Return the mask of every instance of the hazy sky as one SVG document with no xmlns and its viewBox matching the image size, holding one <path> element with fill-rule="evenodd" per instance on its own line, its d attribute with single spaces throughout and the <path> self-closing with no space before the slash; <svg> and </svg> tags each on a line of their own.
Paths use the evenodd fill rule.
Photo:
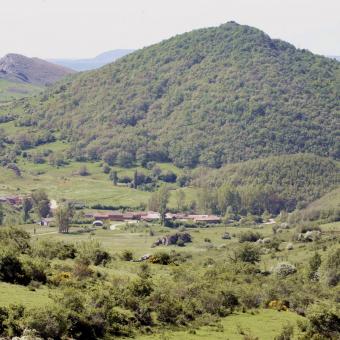
<svg viewBox="0 0 340 340">
<path fill-rule="evenodd" d="M 62 57 L 90 57 L 107 50 L 122 48 L 138 48 L 152 44 L 174 35 L 198 28 L 213 26 L 233 20 L 239 23 L 254 26 L 263 30 L 273 37 L 288 41 L 301 48 L 306 48 L 316 53 L 330 55 L 340 55 L 340 0 L 334 0 L 0 0 L 0 29 L 1 35 L 0 56 L 10 52 L 45 58 Z"/>
</svg>

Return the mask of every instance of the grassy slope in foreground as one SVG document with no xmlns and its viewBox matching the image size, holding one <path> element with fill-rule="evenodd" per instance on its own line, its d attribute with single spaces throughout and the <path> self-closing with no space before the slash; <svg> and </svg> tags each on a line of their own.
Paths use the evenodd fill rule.
<svg viewBox="0 0 340 340">
<path fill-rule="evenodd" d="M 191 334 L 187 331 L 177 331 L 179 332 L 164 331 L 163 337 L 159 335 L 149 336 L 139 336 L 135 339 L 142 340 L 164 339 L 171 340 L 195 340 L 199 339 L 220 340 L 241 340 L 245 339 L 245 336 L 239 333 L 249 334 L 262 340 L 271 340 L 280 333 L 282 326 L 288 323 L 295 325 L 294 329 L 296 336 L 299 332 L 296 326 L 296 321 L 303 318 L 292 312 L 281 312 L 270 310 L 260 310 L 259 312 L 254 314 L 246 313 L 236 313 L 225 318 L 220 322 L 224 329 L 214 326 L 206 326 L 195 331 L 195 334 Z"/>
</svg>

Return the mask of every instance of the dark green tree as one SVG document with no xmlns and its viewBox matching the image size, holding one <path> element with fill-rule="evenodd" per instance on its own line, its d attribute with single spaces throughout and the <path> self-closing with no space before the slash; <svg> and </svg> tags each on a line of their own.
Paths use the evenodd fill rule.
<svg viewBox="0 0 340 340">
<path fill-rule="evenodd" d="M 5 215 L 3 206 L 0 202 L 0 225 L 2 225 L 4 220 Z"/>
<path fill-rule="evenodd" d="M 50 202 L 47 193 L 43 190 L 37 190 L 32 193 L 31 198 L 32 196 L 33 206 L 35 211 L 39 218 L 43 218 L 48 216 L 50 212 Z"/>
<path fill-rule="evenodd" d="M 23 221 L 26 222 L 29 218 L 29 214 L 31 210 L 33 207 L 33 202 L 31 198 L 27 197 L 26 196 L 23 200 L 22 207 L 23 217 Z"/>
</svg>

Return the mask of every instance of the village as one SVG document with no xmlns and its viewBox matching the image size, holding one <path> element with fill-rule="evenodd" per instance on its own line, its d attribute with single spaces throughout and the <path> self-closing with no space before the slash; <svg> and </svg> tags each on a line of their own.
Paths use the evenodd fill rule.
<svg viewBox="0 0 340 340">
<path fill-rule="evenodd" d="M 106 211 L 93 210 L 84 212 L 84 218 L 91 220 L 93 226 L 103 226 L 105 222 L 129 222 L 133 221 L 138 222 L 146 222 L 151 223 L 161 221 L 161 215 L 159 212 L 151 211 Z M 222 218 L 216 215 L 202 214 L 195 214 L 184 212 L 169 212 L 165 214 L 165 220 L 169 221 L 188 222 L 203 224 L 217 224 L 221 222 Z M 56 200 L 50 200 L 50 213 L 48 216 L 37 221 L 39 225 L 47 227 L 54 224 L 55 220 L 53 215 L 58 206 Z M 24 197 L 18 195 L 0 196 L 0 202 L 8 204 L 14 207 L 18 207 L 22 204 Z M 77 202 L 78 208 L 83 209 L 84 205 Z"/>
</svg>

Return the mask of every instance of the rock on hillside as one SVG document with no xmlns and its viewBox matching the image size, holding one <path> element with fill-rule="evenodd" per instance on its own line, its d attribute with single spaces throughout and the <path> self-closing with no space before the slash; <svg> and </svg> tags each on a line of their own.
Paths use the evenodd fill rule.
<svg viewBox="0 0 340 340">
<path fill-rule="evenodd" d="M 54 83 L 67 75 L 76 72 L 68 68 L 58 65 L 53 64 L 44 60 L 37 58 L 31 58 L 17 54 L 8 54 L 0 59 L 0 79 L 5 79 L 10 81 L 28 83 L 43 86 L 50 85 Z"/>
</svg>

